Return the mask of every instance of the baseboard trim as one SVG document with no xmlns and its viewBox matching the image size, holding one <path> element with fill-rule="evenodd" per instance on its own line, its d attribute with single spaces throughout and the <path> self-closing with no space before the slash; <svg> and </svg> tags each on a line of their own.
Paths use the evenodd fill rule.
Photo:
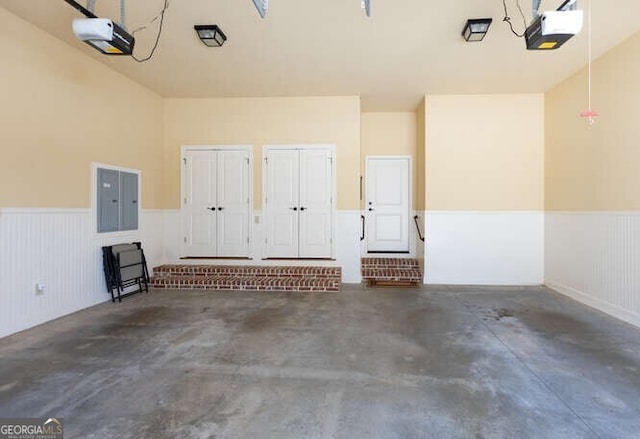
<svg viewBox="0 0 640 439">
<path fill-rule="evenodd" d="M 640 314 L 634 313 L 602 300 L 591 296 L 583 292 L 563 284 L 551 281 L 547 281 L 545 285 L 555 291 L 593 308 L 640 328 Z"/>
</svg>

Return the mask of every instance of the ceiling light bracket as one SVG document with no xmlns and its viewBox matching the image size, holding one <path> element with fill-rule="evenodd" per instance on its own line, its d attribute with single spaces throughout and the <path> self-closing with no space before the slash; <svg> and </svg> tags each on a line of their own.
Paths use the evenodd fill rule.
<svg viewBox="0 0 640 439">
<path fill-rule="evenodd" d="M 85 17 L 90 18 L 98 18 L 92 11 L 86 8 L 77 2 L 73 0 L 62 0 L 84 15 Z"/>
<path fill-rule="evenodd" d="M 371 0 L 361 0 L 361 7 L 366 13 L 367 17 L 370 17 L 371 15 Z"/>
<path fill-rule="evenodd" d="M 533 0 L 532 3 L 532 15 L 533 19 L 537 18 L 540 15 L 539 12 L 540 7 L 541 3 L 542 0 Z"/>
<path fill-rule="evenodd" d="M 266 13 L 268 9 L 268 0 L 252 0 L 260 16 L 264 19 L 266 15 Z"/>
<path fill-rule="evenodd" d="M 119 8 L 120 10 L 120 22 L 118 23 L 122 28 L 126 30 L 125 22 L 126 20 L 126 3 L 125 5 L 126 0 L 120 0 Z"/>
</svg>

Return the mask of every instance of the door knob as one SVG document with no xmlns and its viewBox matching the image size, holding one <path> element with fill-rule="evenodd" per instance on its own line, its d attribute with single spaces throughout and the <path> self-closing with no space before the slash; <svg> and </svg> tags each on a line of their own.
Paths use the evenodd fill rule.
<svg viewBox="0 0 640 439">
<path fill-rule="evenodd" d="M 224 207 L 218 207 L 218 211 L 220 211 L 224 210 Z"/>
<path fill-rule="evenodd" d="M 300 207 L 300 210 L 303 211 L 307 210 L 307 208 L 305 207 Z"/>
<path fill-rule="evenodd" d="M 294 211 L 297 211 L 299 209 L 296 207 L 291 207 L 290 209 Z"/>
<path fill-rule="evenodd" d="M 374 209 L 370 207 L 369 209 L 368 207 L 368 211 L 373 211 Z"/>
<path fill-rule="evenodd" d="M 211 211 L 215 211 L 217 209 L 214 207 L 207 207 L 206 209 Z"/>
</svg>

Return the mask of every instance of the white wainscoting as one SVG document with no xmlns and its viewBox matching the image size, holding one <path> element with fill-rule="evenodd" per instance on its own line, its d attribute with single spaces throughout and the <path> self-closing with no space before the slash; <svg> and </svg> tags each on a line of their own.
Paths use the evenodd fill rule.
<svg viewBox="0 0 640 439">
<path fill-rule="evenodd" d="M 102 264 L 101 247 L 105 245 L 142 240 L 149 266 L 162 262 L 162 245 L 163 211 L 142 211 L 140 221 L 140 232 L 110 234 L 106 237 L 95 233 L 92 209 L 0 209 L 0 337 L 8 335 L 110 299 L 105 286 Z M 36 283 L 43 283 L 45 287 L 42 295 L 36 295 Z"/>
<path fill-rule="evenodd" d="M 433 284 L 480 285 L 539 285 L 543 283 L 544 251 L 544 212 L 461 212 L 427 211 L 425 215 L 425 283 Z"/>
<path fill-rule="evenodd" d="M 230 265 L 288 265 L 342 266 L 342 282 L 347 283 L 361 283 L 360 264 L 360 212 L 342 210 L 337 212 L 336 219 L 336 261 L 313 260 L 309 261 L 299 260 L 264 260 L 264 232 L 262 211 L 254 210 L 250 231 L 251 237 L 251 251 L 250 260 L 214 260 L 218 263 Z M 198 264 L 211 262 L 200 260 L 180 260 L 181 254 L 181 244 L 183 237 L 181 230 L 181 218 L 179 210 L 166 210 L 164 224 L 164 234 L 165 260 L 169 263 L 177 263 Z"/>
<path fill-rule="evenodd" d="M 360 251 L 360 236 L 361 232 L 360 211 L 338 211 L 337 217 L 336 244 L 336 257 L 337 261 L 342 268 L 342 281 L 345 283 L 361 283 Z"/>
<path fill-rule="evenodd" d="M 583 303 L 640 327 L 640 211 L 631 212 L 547 212 L 545 230 L 545 284 L 557 291 Z"/>
</svg>

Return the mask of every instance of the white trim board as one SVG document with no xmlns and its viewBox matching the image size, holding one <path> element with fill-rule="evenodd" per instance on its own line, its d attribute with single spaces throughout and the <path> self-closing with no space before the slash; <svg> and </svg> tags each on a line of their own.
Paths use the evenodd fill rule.
<svg viewBox="0 0 640 439">
<path fill-rule="evenodd" d="M 547 281 L 545 286 L 559 293 L 590 307 L 619 319 L 640 328 L 640 314 L 634 312 L 623 308 L 600 299 L 562 284 L 551 281 Z"/>
</svg>

